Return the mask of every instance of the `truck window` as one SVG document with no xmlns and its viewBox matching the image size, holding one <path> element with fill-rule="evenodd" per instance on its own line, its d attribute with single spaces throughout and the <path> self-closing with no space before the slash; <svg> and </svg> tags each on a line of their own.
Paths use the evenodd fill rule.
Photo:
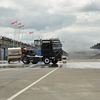
<svg viewBox="0 0 100 100">
<path fill-rule="evenodd" d="M 34 44 L 36 45 L 40 45 L 40 40 L 34 40 Z"/>
<path fill-rule="evenodd" d="M 54 43 L 53 45 L 53 49 L 61 49 L 62 47 L 62 45 L 58 43 Z"/>
</svg>

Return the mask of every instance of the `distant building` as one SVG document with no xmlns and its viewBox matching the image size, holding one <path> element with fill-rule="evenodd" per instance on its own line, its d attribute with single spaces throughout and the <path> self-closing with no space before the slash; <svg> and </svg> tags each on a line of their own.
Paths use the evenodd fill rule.
<svg viewBox="0 0 100 100">
<path fill-rule="evenodd" d="M 94 49 L 99 49 L 100 51 L 100 43 L 97 43 L 97 44 L 89 48 Z"/>
<path fill-rule="evenodd" d="M 94 49 L 98 50 L 96 51 L 94 56 L 92 56 L 92 58 L 99 59 L 100 59 L 100 50 L 99 52 L 100 48 L 100 43 L 97 43 L 97 44 L 89 48 L 96 50 Z"/>
<path fill-rule="evenodd" d="M 6 60 L 7 58 L 8 52 L 8 48 L 17 47 L 26 47 L 28 49 L 35 49 L 33 50 L 37 49 L 33 46 L 22 42 L 12 40 L 12 39 L 2 36 L 0 36 L 0 60 Z M 14 42 L 13 43 L 13 41 L 14 41 Z"/>
</svg>

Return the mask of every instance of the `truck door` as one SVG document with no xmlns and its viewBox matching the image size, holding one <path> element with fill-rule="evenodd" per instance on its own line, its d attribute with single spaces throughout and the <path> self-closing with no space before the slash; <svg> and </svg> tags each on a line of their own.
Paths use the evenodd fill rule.
<svg viewBox="0 0 100 100">
<path fill-rule="evenodd" d="M 42 45 L 41 52 L 43 56 L 51 56 L 52 47 L 50 43 L 45 43 L 43 44 Z"/>
</svg>

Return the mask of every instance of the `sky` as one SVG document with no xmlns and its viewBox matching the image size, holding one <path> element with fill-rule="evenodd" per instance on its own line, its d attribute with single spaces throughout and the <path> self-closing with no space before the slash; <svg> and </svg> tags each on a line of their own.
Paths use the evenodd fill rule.
<svg viewBox="0 0 100 100">
<path fill-rule="evenodd" d="M 86 50 L 90 50 L 90 47 L 100 42 L 100 0 L 0 0 L 0 35 L 14 39 L 27 43 L 29 43 L 33 42 L 34 39 L 38 39 L 40 37 L 41 39 L 58 38 L 60 39 L 63 45 L 63 49 L 67 52 L 72 51 L 77 51 L 81 50 L 82 51 Z M 20 28 L 20 30 L 13 25 L 11 25 L 11 21 L 12 22 L 16 21 L 17 19 L 19 24 L 21 21 L 21 25 L 24 25 L 24 28 Z M 33 36 L 32 38 L 32 34 L 29 34 L 29 32 L 31 32 L 34 31 Z M 18 36 L 20 36 L 19 39 L 18 38 Z M 15 33 L 16 30 L 16 35 Z M 22 35 L 23 33 L 23 37 Z"/>
</svg>

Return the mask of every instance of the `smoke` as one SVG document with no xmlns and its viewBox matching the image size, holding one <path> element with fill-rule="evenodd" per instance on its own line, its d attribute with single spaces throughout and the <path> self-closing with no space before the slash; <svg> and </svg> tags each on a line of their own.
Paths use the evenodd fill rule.
<svg viewBox="0 0 100 100">
<path fill-rule="evenodd" d="M 76 60 L 80 60 L 85 59 L 83 60 L 87 59 L 91 59 L 92 56 L 93 58 L 94 52 L 95 51 L 91 50 L 89 51 L 74 51 L 68 52 L 69 58 L 70 59 Z"/>
</svg>

